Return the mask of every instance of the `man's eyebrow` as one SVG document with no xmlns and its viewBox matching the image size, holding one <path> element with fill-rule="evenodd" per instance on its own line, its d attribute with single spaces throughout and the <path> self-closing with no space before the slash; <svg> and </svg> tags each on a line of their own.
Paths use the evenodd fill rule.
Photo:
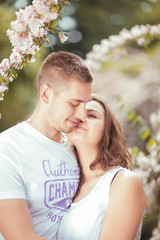
<svg viewBox="0 0 160 240">
<path fill-rule="evenodd" d="M 79 99 L 69 99 L 72 101 L 77 102 L 84 103 L 84 101 Z"/>
</svg>

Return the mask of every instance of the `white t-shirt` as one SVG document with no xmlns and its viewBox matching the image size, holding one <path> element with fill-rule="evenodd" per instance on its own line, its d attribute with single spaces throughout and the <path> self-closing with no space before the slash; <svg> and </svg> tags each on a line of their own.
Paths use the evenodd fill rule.
<svg viewBox="0 0 160 240">
<path fill-rule="evenodd" d="M 58 234 L 57 240 L 98 240 L 104 217 L 108 205 L 109 199 L 109 194 L 110 186 L 112 181 L 116 175 L 116 173 L 125 168 L 119 167 L 115 167 L 117 168 L 112 169 L 107 172 L 100 178 L 98 182 L 88 195 L 76 203 L 72 203 L 70 208 L 65 214 L 61 222 Z M 135 240 L 140 240 L 142 224 L 142 220 L 136 235 Z M 124 171 L 130 171 L 125 169 Z"/>
<path fill-rule="evenodd" d="M 79 177 L 79 169 L 73 149 L 73 146 L 67 142 L 63 144 L 56 143 L 42 134 L 26 122 L 22 122 L 0 134 L 0 199 L 26 199 L 33 222 L 35 231 L 38 235 L 50 239 L 55 240 L 59 225 L 63 215 L 68 208 L 77 189 Z M 13 216 L 8 216 L 14 218 Z"/>
</svg>

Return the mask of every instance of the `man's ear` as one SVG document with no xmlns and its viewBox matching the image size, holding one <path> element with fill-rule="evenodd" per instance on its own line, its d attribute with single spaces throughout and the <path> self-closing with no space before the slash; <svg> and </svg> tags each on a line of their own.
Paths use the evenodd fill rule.
<svg viewBox="0 0 160 240">
<path fill-rule="evenodd" d="M 43 101 L 46 103 L 48 103 L 50 98 L 51 92 L 51 87 L 47 84 L 42 84 L 40 88 L 40 97 L 42 100 Z"/>
</svg>

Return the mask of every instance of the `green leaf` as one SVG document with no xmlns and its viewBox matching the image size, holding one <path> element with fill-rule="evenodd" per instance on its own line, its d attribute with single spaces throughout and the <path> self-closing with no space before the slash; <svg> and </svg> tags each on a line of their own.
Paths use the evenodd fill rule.
<svg viewBox="0 0 160 240">
<path fill-rule="evenodd" d="M 17 78 L 18 75 L 14 70 L 11 74 L 11 75 L 14 79 Z"/>
<path fill-rule="evenodd" d="M 4 80 L 0 75 L 0 83 L 3 83 L 4 81 Z"/>
<path fill-rule="evenodd" d="M 116 97 L 118 102 L 121 102 L 122 100 L 121 94 L 120 96 L 119 93 Z"/>
<path fill-rule="evenodd" d="M 38 52 L 37 51 L 36 56 L 40 56 L 40 53 Z"/>
<path fill-rule="evenodd" d="M 141 128 L 139 132 L 140 139 L 143 141 L 145 140 L 150 136 L 151 132 L 149 127 L 145 126 Z"/>
<path fill-rule="evenodd" d="M 137 117 L 134 117 L 131 123 L 132 126 L 135 126 L 136 125 L 138 121 Z"/>
<path fill-rule="evenodd" d="M 59 20 L 62 20 L 62 16 L 58 15 L 60 16 L 58 16 Z"/>
<path fill-rule="evenodd" d="M 26 62 L 23 62 L 23 66 L 26 67 Z"/>
<path fill-rule="evenodd" d="M 132 156 L 138 153 L 139 152 L 139 148 L 136 146 L 132 148 L 131 153 Z"/>
<path fill-rule="evenodd" d="M 147 148 L 148 150 L 152 147 L 155 142 L 156 141 L 152 138 L 151 137 L 147 143 Z"/>
<path fill-rule="evenodd" d="M 119 109 L 120 111 L 124 109 L 125 105 L 123 104 L 122 103 L 119 107 Z"/>
<path fill-rule="evenodd" d="M 127 119 L 128 121 L 132 121 L 136 115 L 135 111 L 133 109 L 129 109 L 127 113 Z"/>
<path fill-rule="evenodd" d="M 145 123 L 143 117 L 139 115 L 137 117 L 138 122 L 142 125 L 144 126 Z"/>
<path fill-rule="evenodd" d="M 57 22 L 58 21 L 54 20 L 51 25 L 51 28 L 55 28 L 57 26 Z"/>
<path fill-rule="evenodd" d="M 36 45 L 38 45 L 40 41 L 40 39 L 38 38 L 36 39 L 34 39 L 35 46 Z"/>
<path fill-rule="evenodd" d="M 50 29 L 49 32 L 55 35 L 57 32 L 57 30 L 55 29 Z"/>
</svg>

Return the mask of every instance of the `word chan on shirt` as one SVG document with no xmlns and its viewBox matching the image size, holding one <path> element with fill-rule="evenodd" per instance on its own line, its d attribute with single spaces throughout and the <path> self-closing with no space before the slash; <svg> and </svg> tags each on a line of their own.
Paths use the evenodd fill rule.
<svg viewBox="0 0 160 240">
<path fill-rule="evenodd" d="M 67 167 L 67 163 L 63 160 L 61 160 L 60 164 L 53 168 L 51 162 L 48 160 L 44 160 L 43 163 L 43 168 L 45 175 L 49 178 L 53 176 L 54 176 L 54 180 L 47 180 L 44 184 L 44 202 L 46 206 L 46 207 L 51 209 L 54 208 L 58 209 L 62 211 L 67 211 L 72 201 L 72 199 L 76 192 L 78 186 L 79 180 L 79 169 L 78 164 L 76 169 L 71 169 Z"/>
</svg>

